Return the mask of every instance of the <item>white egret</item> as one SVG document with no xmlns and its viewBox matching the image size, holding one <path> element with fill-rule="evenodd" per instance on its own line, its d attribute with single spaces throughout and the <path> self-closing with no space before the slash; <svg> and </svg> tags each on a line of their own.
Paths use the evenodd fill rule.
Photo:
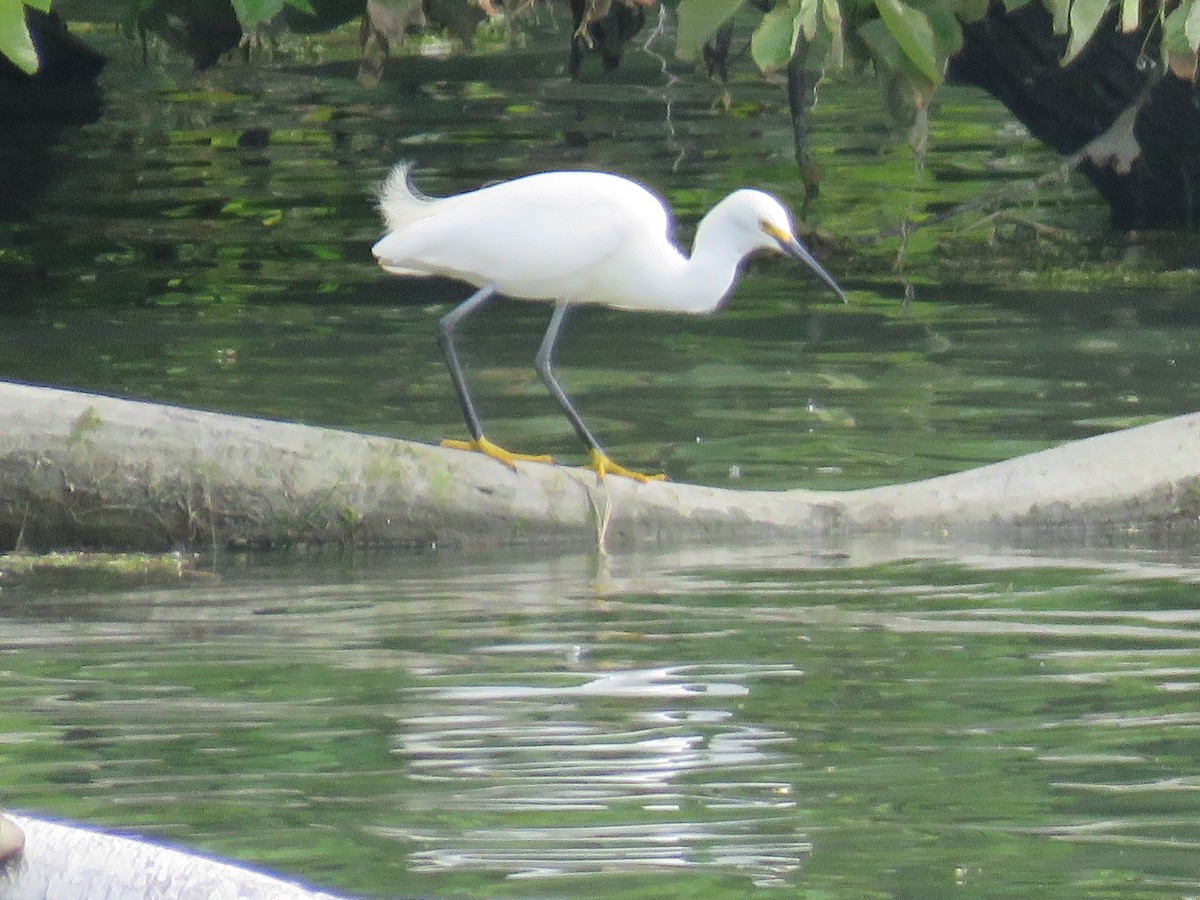
<svg viewBox="0 0 1200 900">
<path fill-rule="evenodd" d="M 551 462 L 550 457 L 510 453 L 486 439 L 455 346 L 455 332 L 464 319 L 497 293 L 518 299 L 554 301 L 556 305 L 536 358 L 536 371 L 589 450 L 590 464 L 600 478 L 609 473 L 645 481 L 651 478 L 612 463 L 554 376 L 555 348 L 568 308 L 578 304 L 597 304 L 623 310 L 702 314 L 714 311 L 730 293 L 745 257 L 759 250 L 783 252 L 805 263 L 844 301 L 840 287 L 795 236 L 788 210 L 773 196 L 750 188 L 735 191 L 715 206 L 699 223 L 690 259 L 670 241 L 670 213 L 661 199 L 638 183 L 611 173 L 571 171 L 538 173 L 444 198 L 425 197 L 411 183 L 411 164 L 397 164 L 380 188 L 379 203 L 388 233 L 373 246 L 373 254 L 386 272 L 406 276 L 444 276 L 471 284 L 478 290 L 438 321 L 438 337 L 472 440 L 443 442 L 443 446 L 480 451 L 511 466 L 518 460 Z"/>
</svg>

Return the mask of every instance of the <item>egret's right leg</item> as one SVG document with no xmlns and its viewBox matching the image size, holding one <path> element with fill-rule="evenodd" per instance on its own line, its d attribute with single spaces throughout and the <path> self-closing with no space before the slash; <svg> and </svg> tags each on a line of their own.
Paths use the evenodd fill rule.
<svg viewBox="0 0 1200 900">
<path fill-rule="evenodd" d="M 481 422 L 468 388 L 464 371 L 459 360 L 455 342 L 455 330 L 467 316 L 481 306 L 495 294 L 495 286 L 486 285 L 458 306 L 440 318 L 437 329 L 438 343 L 442 351 L 469 431 L 472 437 L 470 441 L 444 440 L 440 443 L 444 447 L 481 452 L 513 468 L 517 461 L 553 463 L 551 456 L 542 455 L 538 456 L 512 453 L 494 444 L 484 436 Z"/>
<path fill-rule="evenodd" d="M 587 426 L 554 375 L 554 368 L 557 344 L 569 305 L 561 300 L 556 306 L 536 358 L 536 368 L 543 382 L 571 423 L 579 438 L 589 449 L 589 466 L 602 481 L 607 473 L 643 482 L 666 479 L 664 474 L 649 475 L 630 470 L 613 462 L 607 455 L 596 438 Z"/>
</svg>

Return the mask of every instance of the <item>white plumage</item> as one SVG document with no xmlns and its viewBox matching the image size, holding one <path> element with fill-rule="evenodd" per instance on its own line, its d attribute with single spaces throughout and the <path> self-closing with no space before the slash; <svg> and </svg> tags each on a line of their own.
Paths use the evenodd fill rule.
<svg viewBox="0 0 1200 900">
<path fill-rule="evenodd" d="M 410 164 L 395 166 L 381 187 L 379 203 L 388 233 L 373 246 L 373 255 L 387 272 L 404 276 L 446 276 L 474 285 L 479 291 L 440 321 L 439 336 L 474 440 L 452 444 L 484 451 L 510 464 L 519 457 L 500 450 L 484 438 L 453 344 L 455 326 L 495 292 L 519 299 L 552 301 L 558 304 L 538 356 L 538 371 L 591 451 L 594 469 L 642 478 L 609 462 L 552 374 L 554 347 L 566 310 L 573 304 L 599 304 L 625 310 L 700 313 L 715 311 L 732 289 L 744 258 L 759 250 L 780 251 L 803 261 L 844 300 L 840 287 L 794 236 L 790 215 L 780 202 L 761 190 L 737 190 L 718 203 L 699 223 L 691 256 L 685 256 L 671 241 L 670 213 L 661 199 L 641 185 L 619 175 L 597 172 L 550 172 L 531 175 L 444 198 L 425 197 L 412 186 Z"/>
<path fill-rule="evenodd" d="M 663 202 L 640 184 L 615 174 L 594 172 L 552 172 L 532 175 L 439 199 L 421 196 L 411 185 L 409 165 L 402 164 L 394 169 L 381 188 L 380 207 L 389 233 L 374 246 L 373 253 L 385 270 L 398 275 L 443 275 L 480 287 L 491 283 L 498 292 L 514 298 L 600 304 L 622 309 L 704 313 L 713 311 L 730 292 L 743 258 L 757 250 L 782 250 L 798 255 L 780 236 L 794 239 L 789 213 L 774 197 L 757 190 L 738 190 L 719 203 L 699 225 L 691 258 L 685 257 L 670 240 L 670 216 Z M 802 260 L 824 274 L 801 246 Z"/>
</svg>

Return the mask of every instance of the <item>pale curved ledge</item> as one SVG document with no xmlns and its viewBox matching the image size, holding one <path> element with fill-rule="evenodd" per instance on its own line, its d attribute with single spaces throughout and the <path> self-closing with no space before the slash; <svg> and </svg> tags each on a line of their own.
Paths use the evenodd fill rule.
<svg viewBox="0 0 1200 900">
<path fill-rule="evenodd" d="M 117 835 L 96 829 L 21 815 L 9 814 L 3 817 L 23 831 L 24 849 L 0 863 L 0 900 L 233 900 L 340 900 L 335 896 L 243 866 L 165 846 L 151 841 Z"/>
<path fill-rule="evenodd" d="M 872 533 L 971 538 L 1012 529 L 1195 528 L 1200 511 L 1200 414 L 1191 414 L 1070 443 L 1000 463 L 917 482 L 852 491 L 737 491 L 670 482 L 642 484 L 611 476 L 601 484 L 586 469 L 523 463 L 514 471 L 484 456 L 413 442 L 0 381 L 0 549 L 16 545 L 28 549 L 72 547 L 209 549 L 301 545 L 417 546 L 536 544 L 593 547 L 602 529 L 609 547 L 652 542 L 802 539 L 815 547 L 835 536 Z"/>
</svg>

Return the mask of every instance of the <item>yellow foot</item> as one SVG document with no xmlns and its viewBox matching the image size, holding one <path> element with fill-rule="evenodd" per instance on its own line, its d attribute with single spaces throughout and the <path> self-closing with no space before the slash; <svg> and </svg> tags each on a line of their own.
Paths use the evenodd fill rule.
<svg viewBox="0 0 1200 900">
<path fill-rule="evenodd" d="M 547 455 L 532 455 L 513 453 L 504 449 L 493 443 L 485 437 L 481 436 L 477 439 L 468 441 L 454 440 L 443 440 L 440 446 L 448 448 L 479 452 L 499 461 L 511 468 L 515 468 L 515 462 L 522 461 L 544 463 L 554 463 L 553 458 Z"/>
<path fill-rule="evenodd" d="M 651 481 L 666 480 L 665 474 L 648 475 L 629 470 L 613 462 L 601 450 L 593 449 L 589 453 L 590 462 L 589 467 L 595 471 L 599 479 L 603 480 L 606 474 L 611 474 L 632 479 L 644 483 Z"/>
</svg>

